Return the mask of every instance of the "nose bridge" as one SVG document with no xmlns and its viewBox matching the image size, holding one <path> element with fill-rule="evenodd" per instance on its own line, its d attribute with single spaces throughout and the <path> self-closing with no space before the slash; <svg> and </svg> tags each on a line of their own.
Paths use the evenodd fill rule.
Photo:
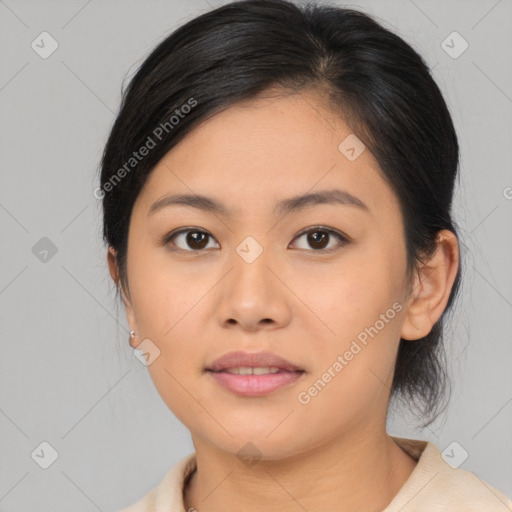
<svg viewBox="0 0 512 512">
<path fill-rule="evenodd" d="M 235 249 L 235 253 L 231 255 L 229 265 L 232 269 L 223 286 L 222 297 L 218 307 L 218 321 L 224 325 L 230 324 L 234 321 L 249 330 L 255 330 L 259 323 L 266 324 L 272 319 L 273 323 L 281 324 L 286 323 L 290 309 L 281 283 L 273 274 L 271 270 L 276 265 L 272 261 L 272 251 L 266 248 L 254 236 L 247 236 Z"/>
<path fill-rule="evenodd" d="M 236 248 L 236 252 L 240 259 L 246 264 L 251 265 L 260 259 L 260 265 L 262 260 L 266 260 L 269 250 L 268 245 L 265 249 L 263 246 L 264 241 L 262 236 L 258 237 L 259 240 L 251 235 L 247 235 L 239 244 Z"/>
<path fill-rule="evenodd" d="M 232 279 L 235 286 L 239 284 L 251 288 L 245 291 L 250 295 L 251 289 L 255 294 L 257 291 L 264 292 L 267 287 L 273 285 L 269 281 L 269 276 L 270 272 L 268 266 L 273 266 L 269 259 L 271 252 L 270 247 L 264 247 L 263 236 L 257 238 L 249 234 L 242 240 L 235 249 L 235 253 L 232 260 L 234 266 Z"/>
</svg>

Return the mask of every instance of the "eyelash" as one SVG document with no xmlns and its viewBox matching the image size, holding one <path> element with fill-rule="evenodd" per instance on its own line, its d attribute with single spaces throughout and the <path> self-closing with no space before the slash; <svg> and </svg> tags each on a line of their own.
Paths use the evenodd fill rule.
<svg viewBox="0 0 512 512">
<path fill-rule="evenodd" d="M 310 251 L 318 253 L 330 253 L 335 251 L 349 242 L 349 238 L 336 230 L 320 225 L 313 226 L 306 229 L 297 234 L 293 240 L 300 238 L 300 237 L 309 233 L 319 232 L 326 233 L 337 238 L 339 242 L 337 246 L 326 249 L 310 249 Z M 204 251 L 207 249 L 184 249 L 177 247 L 172 240 L 180 234 L 192 232 L 204 234 L 213 239 L 213 236 L 204 230 L 196 228 L 184 228 L 177 231 L 172 232 L 164 237 L 162 243 L 166 245 L 170 244 L 174 245 L 173 251 L 177 251 L 193 253 L 199 253 Z"/>
</svg>

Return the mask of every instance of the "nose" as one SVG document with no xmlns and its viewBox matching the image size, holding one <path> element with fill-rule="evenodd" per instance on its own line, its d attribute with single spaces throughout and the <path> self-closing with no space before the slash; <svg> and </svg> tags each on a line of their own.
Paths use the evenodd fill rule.
<svg viewBox="0 0 512 512">
<path fill-rule="evenodd" d="M 245 259 L 236 252 L 229 262 L 233 264 L 231 270 L 219 284 L 221 295 L 217 309 L 217 318 L 220 325 L 225 328 L 237 328 L 252 332 L 262 329 L 272 330 L 286 326 L 290 322 L 292 309 L 290 289 L 284 283 L 286 278 L 276 261 L 264 250 L 255 260 Z"/>
</svg>

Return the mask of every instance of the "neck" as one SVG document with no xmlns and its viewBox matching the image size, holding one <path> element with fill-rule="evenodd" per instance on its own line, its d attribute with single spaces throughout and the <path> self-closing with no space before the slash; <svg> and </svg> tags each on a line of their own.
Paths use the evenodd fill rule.
<svg viewBox="0 0 512 512">
<path fill-rule="evenodd" d="M 367 435 L 362 441 L 360 432 L 357 436 L 341 436 L 324 445 L 286 459 L 274 460 L 260 460 L 252 466 L 244 465 L 235 454 L 226 453 L 211 445 L 194 438 L 197 463 L 197 471 L 192 475 L 184 492 L 185 509 L 203 512 L 220 512 L 232 508 L 230 504 L 237 503 L 237 509 L 252 512 L 263 510 L 271 512 L 295 512 L 301 508 L 308 510 L 336 510 L 340 512 L 381 512 L 398 492 L 413 471 L 416 461 L 400 448 L 387 434 L 384 429 L 380 434 Z"/>
</svg>

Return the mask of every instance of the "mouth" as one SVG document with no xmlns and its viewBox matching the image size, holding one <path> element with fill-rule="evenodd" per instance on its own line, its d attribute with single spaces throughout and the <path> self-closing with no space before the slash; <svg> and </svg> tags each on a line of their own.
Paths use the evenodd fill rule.
<svg viewBox="0 0 512 512">
<path fill-rule="evenodd" d="M 205 373 L 211 376 L 215 382 L 232 393 L 241 396 L 261 396 L 266 395 L 293 384 L 303 377 L 306 371 L 298 366 L 275 354 L 268 352 L 250 353 L 239 351 L 226 354 L 205 368 Z"/>
<path fill-rule="evenodd" d="M 231 368 L 220 371 L 206 371 L 213 379 L 218 384 L 229 391 L 240 396 L 250 396 L 254 397 L 267 395 L 280 389 L 296 383 L 306 372 L 302 370 L 295 371 L 281 370 L 277 368 L 261 367 L 240 367 L 238 368 Z"/>
<path fill-rule="evenodd" d="M 230 371 L 244 374 L 248 374 L 249 370 L 255 369 L 259 372 L 267 369 L 264 373 L 276 373 L 280 371 L 305 371 L 303 369 L 280 356 L 271 352 L 259 352 L 253 353 L 241 351 L 234 351 L 226 354 L 217 359 L 212 363 L 206 366 L 205 370 L 215 372 Z"/>
<path fill-rule="evenodd" d="M 287 370 L 276 367 L 235 367 L 231 368 L 227 368 L 223 370 L 217 371 L 207 369 L 206 371 L 211 371 L 215 373 L 228 373 L 236 375 L 264 375 L 280 373 L 288 372 L 291 370 Z M 297 370 L 297 372 L 303 372 L 303 370 Z"/>
</svg>

